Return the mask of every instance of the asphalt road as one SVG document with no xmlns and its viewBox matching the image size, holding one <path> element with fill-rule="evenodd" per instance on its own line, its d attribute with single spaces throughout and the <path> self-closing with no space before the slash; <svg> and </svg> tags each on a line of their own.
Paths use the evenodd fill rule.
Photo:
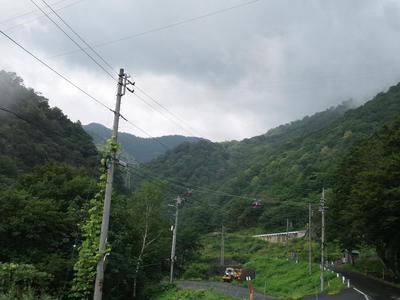
<svg viewBox="0 0 400 300">
<path fill-rule="evenodd" d="M 307 300 L 366 300 L 366 299 L 363 295 L 352 288 L 348 288 L 340 292 L 339 294 L 330 296 L 331 295 L 318 295 L 308 296 L 302 299 Z"/>
<path fill-rule="evenodd" d="M 178 281 L 176 283 L 179 288 L 188 289 L 210 289 L 218 293 L 225 295 L 233 296 L 241 298 L 245 298 L 248 299 L 249 293 L 247 288 L 240 287 L 227 283 L 218 282 L 202 281 Z M 260 293 L 254 293 L 254 300 L 276 300 L 276 298 L 269 297 L 264 295 Z"/>
<path fill-rule="evenodd" d="M 351 285 L 364 293 L 368 296 L 369 300 L 400 300 L 400 289 L 393 286 L 385 283 L 381 281 L 368 277 L 361 274 L 347 271 L 336 270 L 341 274 L 350 280 Z"/>
<path fill-rule="evenodd" d="M 221 294 L 226 295 L 242 298 L 248 299 L 249 293 L 247 288 L 239 287 L 228 283 L 205 281 L 177 281 L 176 283 L 179 288 L 188 289 L 209 289 Z M 343 290 L 340 294 L 332 296 L 322 295 L 309 296 L 303 299 L 305 300 L 366 300 L 364 296 L 351 288 Z M 254 300 L 278 300 L 270 296 L 265 295 L 261 293 L 254 293 Z"/>
</svg>

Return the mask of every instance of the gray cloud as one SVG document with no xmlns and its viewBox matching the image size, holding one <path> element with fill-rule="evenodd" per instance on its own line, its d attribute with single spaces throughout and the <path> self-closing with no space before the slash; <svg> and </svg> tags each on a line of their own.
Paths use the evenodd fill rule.
<svg viewBox="0 0 400 300">
<path fill-rule="evenodd" d="M 207 137 L 214 140 L 239 139 L 262 133 L 272 127 L 330 107 L 350 98 L 361 103 L 400 80 L 400 41 L 398 37 L 400 26 L 400 3 L 393 0 L 337 0 L 333 1 L 301 0 L 262 0 L 255 3 L 186 24 L 155 32 L 103 47 L 97 49 L 116 66 L 123 66 L 134 75 L 136 82 Z M 156 1 L 142 0 L 135 1 L 121 0 L 115 1 L 97 0 L 86 0 L 60 11 L 61 15 L 91 43 L 96 44 L 117 38 L 145 31 L 245 2 L 222 0 L 189 1 L 185 0 Z M 46 18 L 41 18 L 9 31 L 13 36 L 44 57 L 50 57 L 75 48 Z M 88 79 L 88 87 L 96 86 L 96 81 L 111 87 L 106 90 L 112 93 L 113 84 L 81 53 L 48 59 L 67 73 Z M 177 133 L 185 133 L 161 116 L 150 111 L 144 105 L 129 101 L 126 105 L 128 114 L 154 135 Z M 38 85 L 33 63 L 25 60 L 33 69 L 27 73 L 16 58 L 14 63 L 3 56 L 0 60 L 0 65 L 27 76 L 29 81 Z M 24 7 L 9 0 L 7 8 L 0 16 L 0 21 L 22 10 L 32 10 L 29 0 Z M 68 112 L 71 118 L 91 122 L 91 117 L 69 107 Z M 61 102 L 54 101 L 55 106 L 66 102 L 66 95 L 57 95 Z M 1 40 L 0 49 L 10 49 L 11 45 Z M 15 57 L 23 55 L 14 50 L 8 52 Z M 3 29 L 13 24 L 0 24 Z M 58 92 L 45 87 L 51 94 Z M 68 0 L 65 4 L 75 2 Z"/>
</svg>

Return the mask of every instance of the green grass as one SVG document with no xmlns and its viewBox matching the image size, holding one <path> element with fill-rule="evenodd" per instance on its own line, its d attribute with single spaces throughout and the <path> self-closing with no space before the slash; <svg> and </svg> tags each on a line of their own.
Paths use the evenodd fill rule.
<svg viewBox="0 0 400 300">
<path fill-rule="evenodd" d="M 257 290 L 263 292 L 265 287 L 266 293 L 273 296 L 276 296 L 282 299 L 298 299 L 304 296 L 313 294 L 317 291 L 319 291 L 320 277 L 320 271 L 318 265 L 314 264 L 312 274 L 309 276 L 308 269 L 308 264 L 305 262 L 296 263 L 288 260 L 276 258 L 263 257 L 255 255 L 245 266 L 247 267 L 256 269 L 257 275 L 254 281 L 254 285 Z M 331 294 L 339 292 L 343 287 L 340 280 L 336 278 L 331 272 L 325 272 L 326 287 L 325 292 Z"/>
<path fill-rule="evenodd" d="M 160 295 L 156 298 L 153 300 L 242 300 L 241 298 L 225 296 L 208 290 L 185 290 L 173 289 L 165 292 Z"/>
<path fill-rule="evenodd" d="M 313 261 L 312 268 L 312 275 L 308 274 L 308 245 L 307 241 L 301 239 L 294 241 L 290 241 L 287 252 L 286 245 L 269 243 L 252 237 L 252 232 L 226 233 L 225 244 L 225 257 L 230 258 L 248 268 L 255 268 L 257 274 L 254 284 L 257 291 L 264 292 L 264 285 L 267 294 L 282 299 L 298 299 L 307 295 L 315 294 L 319 289 L 320 282 L 319 253 L 319 246 L 317 242 L 312 244 Z M 209 234 L 202 238 L 203 249 L 197 262 L 187 267 L 184 277 L 187 279 L 206 279 L 207 270 L 211 270 L 213 265 L 217 263 L 220 256 L 220 234 Z M 331 272 L 325 272 L 325 292 L 331 294 L 339 292 L 344 286 L 339 279 L 335 277 Z M 338 247 L 331 246 L 328 253 L 330 253 L 330 259 L 339 259 L 341 254 Z M 299 263 L 287 258 L 295 251 L 298 255 Z M 222 274 L 207 279 L 219 280 Z"/>
</svg>

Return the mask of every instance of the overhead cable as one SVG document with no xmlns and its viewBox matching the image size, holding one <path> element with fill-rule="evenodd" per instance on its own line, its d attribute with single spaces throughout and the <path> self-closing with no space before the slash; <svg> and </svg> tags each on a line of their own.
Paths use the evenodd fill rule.
<svg viewBox="0 0 400 300">
<path fill-rule="evenodd" d="M 137 91 L 138 90 L 155 103 L 169 114 L 178 120 L 186 126 L 191 129 L 190 133 L 193 134 L 193 132 L 195 132 L 201 136 L 201 133 L 200 133 L 189 124 L 187 123 L 177 115 L 171 111 L 163 105 L 153 97 L 146 92 L 141 88 L 138 86 L 136 86 Z M 180 123 L 179 126 L 181 126 Z"/>
<path fill-rule="evenodd" d="M 115 71 L 114 70 L 113 66 L 98 53 L 88 42 L 69 25 L 45 0 L 42 0 L 43 3 L 60 19 L 64 25 L 68 27 L 87 47 L 99 58 L 101 59 L 106 66 L 110 68 L 111 71 Z"/>
<path fill-rule="evenodd" d="M 65 76 L 60 73 L 48 64 L 39 58 L 30 51 L 23 46 L 7 34 L 4 31 L 0 30 L 0 33 L 32 57 L 39 62 L 58 76 L 80 91 L 91 99 L 112 112 L 114 112 L 114 110 L 109 107 L 101 101 L 96 98 L 84 90 Z"/>
<path fill-rule="evenodd" d="M 140 96 L 136 93 L 134 93 L 134 97 L 135 96 L 151 108 L 165 117 L 165 118 L 169 120 L 180 127 L 182 129 L 188 133 L 192 135 L 193 134 L 192 132 L 188 130 L 184 127 L 178 122 L 177 122 L 173 119 L 167 115 L 163 113 L 163 112 L 156 108 L 150 103 L 147 100 Z M 138 89 L 139 91 L 139 89 L 136 85 L 136 89 Z"/>
<path fill-rule="evenodd" d="M 58 28 L 82 51 L 97 65 L 109 76 L 114 80 L 117 81 L 113 74 L 111 74 L 108 70 L 107 71 L 103 65 L 102 65 L 88 53 L 84 47 L 83 47 L 77 42 L 56 22 L 33 0 L 29 0 L 52 22 L 57 28 Z M 45 2 L 43 0 L 41 1 Z"/>
<path fill-rule="evenodd" d="M 148 34 L 156 32 L 161 31 L 175 27 L 188 23 L 194 22 L 202 19 L 220 14 L 234 9 L 246 6 L 262 1 L 263 0 L 251 0 L 253 1 L 248 1 L 240 4 L 228 7 L 211 12 L 201 15 L 186 19 L 176 22 L 165 25 L 141 32 L 125 36 L 120 38 L 99 43 L 91 46 L 94 48 L 102 47 L 127 40 L 142 36 Z M 79 50 L 70 50 L 47 58 L 53 58 L 73 54 L 79 52 Z"/>
<path fill-rule="evenodd" d="M 32 22 L 38 19 L 45 17 L 46 16 L 40 15 L 38 16 L 26 21 L 13 25 L 5 29 L 5 31 L 10 31 L 16 28 L 20 27 L 24 25 Z M 76 1 L 71 3 L 56 9 L 58 11 L 68 8 L 86 0 L 78 0 Z M 22 17 L 22 15 L 18 16 L 7 19 L 0 23 L 1 24 L 5 23 L 9 21 L 18 17 Z M 63 2 L 66 0 L 61 0 L 63 1 L 61 1 L 55 3 Z M 36 12 L 36 10 L 35 10 L 31 12 Z M 26 15 L 28 15 L 28 13 L 23 14 Z"/>
</svg>

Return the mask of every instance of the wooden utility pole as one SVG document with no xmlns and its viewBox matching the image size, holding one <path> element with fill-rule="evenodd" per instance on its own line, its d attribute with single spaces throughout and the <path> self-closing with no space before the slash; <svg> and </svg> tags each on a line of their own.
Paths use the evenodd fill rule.
<svg viewBox="0 0 400 300">
<path fill-rule="evenodd" d="M 107 239 L 109 224 L 113 179 L 116 159 L 116 150 L 113 146 L 111 154 L 111 159 L 108 163 L 107 178 L 104 202 L 99 248 L 100 257 L 97 265 L 95 286 L 93 300 L 102 300 L 102 292 L 104 277 L 105 249 L 106 250 Z M 116 104 L 114 112 L 114 119 L 112 135 L 112 142 L 117 143 L 118 130 L 120 114 L 121 99 L 125 92 L 127 76 L 124 72 L 124 69 L 120 69 L 117 89 Z"/>
<path fill-rule="evenodd" d="M 286 222 L 286 256 L 288 259 L 289 255 L 288 248 L 289 230 L 289 220 L 287 217 Z"/>
<path fill-rule="evenodd" d="M 224 256 L 224 225 L 222 225 L 221 230 L 221 250 L 220 265 L 223 266 L 225 265 Z"/>
<path fill-rule="evenodd" d="M 324 253 L 325 239 L 325 212 L 326 208 L 325 203 L 325 191 L 323 187 L 322 194 L 320 203 L 321 219 L 322 217 L 321 224 L 321 266 L 320 281 L 320 285 L 321 293 L 324 289 L 324 266 L 325 262 L 324 261 L 325 257 Z"/>
<path fill-rule="evenodd" d="M 309 253 L 308 257 L 309 263 L 309 275 L 311 275 L 312 271 L 312 253 L 311 236 L 312 232 L 311 221 L 312 213 L 311 202 L 309 205 L 309 213 L 308 230 L 308 247 Z"/>
</svg>

